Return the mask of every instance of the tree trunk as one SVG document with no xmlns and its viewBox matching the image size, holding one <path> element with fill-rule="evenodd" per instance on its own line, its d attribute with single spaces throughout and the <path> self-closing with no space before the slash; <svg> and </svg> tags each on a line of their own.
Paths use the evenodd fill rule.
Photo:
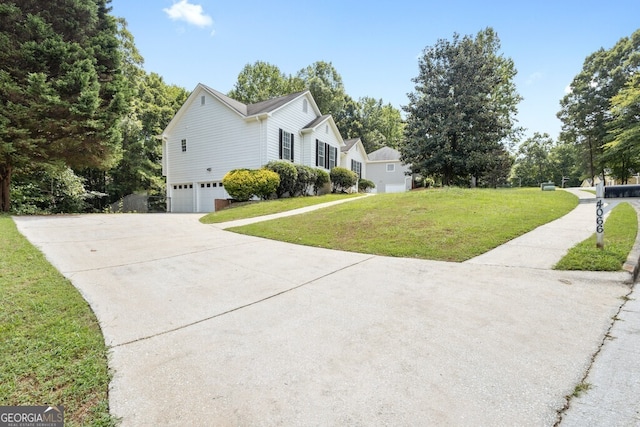
<svg viewBox="0 0 640 427">
<path fill-rule="evenodd" d="M 2 164 L 0 167 L 0 212 L 8 212 L 10 208 L 10 187 L 12 168 L 10 164 Z"/>
</svg>

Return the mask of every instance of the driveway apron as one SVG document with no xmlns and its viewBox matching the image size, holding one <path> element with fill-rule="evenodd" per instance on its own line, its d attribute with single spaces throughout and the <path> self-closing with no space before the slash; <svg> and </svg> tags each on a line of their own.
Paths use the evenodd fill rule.
<svg viewBox="0 0 640 427">
<path fill-rule="evenodd" d="M 375 256 L 294 245 L 236 234 L 200 222 L 195 214 L 107 214 L 15 218 L 18 228 L 78 288 L 96 313 L 110 351 L 110 365 L 114 374 L 110 390 L 110 410 L 125 426 L 296 425 L 553 425 L 575 386 L 581 381 L 629 289 L 620 273 L 559 272 L 546 269 L 504 265 L 442 262 Z"/>
</svg>

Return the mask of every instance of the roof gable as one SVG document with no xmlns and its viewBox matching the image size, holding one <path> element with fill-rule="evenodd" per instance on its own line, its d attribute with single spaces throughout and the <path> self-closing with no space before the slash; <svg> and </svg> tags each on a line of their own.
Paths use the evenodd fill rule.
<svg viewBox="0 0 640 427">
<path fill-rule="evenodd" d="M 390 147 L 385 146 L 367 155 L 370 161 L 400 161 L 401 156 L 400 152 Z"/>
</svg>

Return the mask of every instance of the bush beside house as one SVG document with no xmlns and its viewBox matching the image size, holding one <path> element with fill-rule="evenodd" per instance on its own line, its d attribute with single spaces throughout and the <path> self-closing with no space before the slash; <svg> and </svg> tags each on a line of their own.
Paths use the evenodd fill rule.
<svg viewBox="0 0 640 427">
<path fill-rule="evenodd" d="M 358 177 L 356 173 L 345 168 L 339 167 L 333 167 L 330 172 L 330 177 L 332 185 L 332 190 L 334 193 L 339 192 L 347 192 L 349 188 L 355 186 L 358 180 Z"/>
</svg>

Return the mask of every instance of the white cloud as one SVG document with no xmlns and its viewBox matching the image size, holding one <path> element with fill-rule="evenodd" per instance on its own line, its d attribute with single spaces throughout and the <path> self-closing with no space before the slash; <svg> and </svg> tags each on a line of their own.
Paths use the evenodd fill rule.
<svg viewBox="0 0 640 427">
<path fill-rule="evenodd" d="M 208 27 L 213 25 L 213 21 L 211 17 L 205 14 L 201 5 L 192 4 L 187 0 L 181 0 L 177 3 L 175 3 L 169 8 L 164 8 L 163 11 L 167 14 L 169 18 L 175 21 L 184 21 L 192 25 L 200 27 Z"/>
</svg>

